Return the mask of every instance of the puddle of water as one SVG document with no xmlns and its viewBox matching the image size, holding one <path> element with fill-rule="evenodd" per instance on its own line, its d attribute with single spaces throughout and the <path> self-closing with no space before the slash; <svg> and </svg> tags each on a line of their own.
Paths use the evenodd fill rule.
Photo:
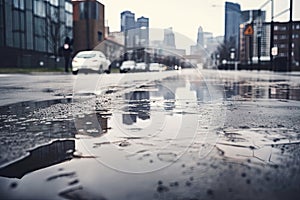
<svg viewBox="0 0 300 200">
<path fill-rule="evenodd" d="M 23 177 L 20 181 L 8 180 L 10 193 L 30 198 L 32 188 L 47 189 L 45 193 L 37 195 L 44 197 L 56 197 L 69 198 L 95 196 L 103 198 L 105 196 L 119 199 L 127 195 L 135 195 L 136 199 L 147 198 L 162 198 L 171 192 L 190 198 L 189 194 L 191 190 L 195 196 L 201 187 L 206 195 L 213 197 L 216 193 L 216 188 L 224 185 L 212 186 L 227 176 L 222 174 L 224 169 L 230 171 L 233 165 L 226 163 L 227 160 L 243 164 L 248 171 L 238 174 L 248 187 L 257 178 L 253 169 L 250 173 L 250 168 L 254 165 L 262 166 L 267 165 L 275 166 L 282 161 L 282 146 L 289 142 L 297 142 L 297 138 L 286 137 L 277 130 L 286 131 L 288 135 L 294 133 L 283 126 L 273 130 L 269 127 L 261 128 L 241 127 L 237 129 L 225 129 L 224 135 L 218 133 L 222 132 L 223 122 L 225 117 L 223 99 L 223 94 L 218 87 L 206 85 L 201 79 L 192 78 L 188 81 L 180 78 L 169 78 L 163 83 L 149 84 L 123 93 L 118 91 L 125 87 L 107 90 L 105 99 L 100 96 L 93 95 L 87 99 L 69 102 L 41 103 L 33 109 L 31 105 L 23 104 L 20 111 L 13 106 L 1 114 L 1 129 L 6 131 L 12 141 L 4 141 L 1 137 L 1 158 L 6 155 L 2 152 L 13 151 L 19 159 L 18 151 L 23 152 L 19 149 L 32 149 L 31 144 L 43 144 L 43 146 L 30 151 L 30 155 L 1 169 L 0 174 L 5 177 Z M 271 98 L 269 94 L 269 87 L 252 86 L 244 82 L 234 86 L 228 85 L 227 91 L 233 96 L 227 95 L 233 99 L 237 96 L 247 99 Z M 48 142 L 63 138 L 70 138 L 50 143 Z M 41 157 L 46 157 L 45 163 L 40 161 Z M 1 161 L 7 164 L 7 159 Z M 64 162 L 71 158 L 71 162 Z M 282 86 L 286 92 L 286 86 Z M 211 153 L 212 157 L 206 157 Z M 242 183 L 238 180 L 236 184 Z"/>
<path fill-rule="evenodd" d="M 134 154 L 148 146 L 150 152 L 153 156 L 147 160 L 145 165 L 155 162 L 163 165 L 177 159 L 192 142 L 198 127 L 198 120 L 199 102 L 211 101 L 207 87 L 201 81 L 190 83 L 183 79 L 169 78 L 164 85 L 160 84 L 143 85 L 135 90 L 119 95 L 115 86 L 107 95 L 116 95 L 116 99 L 114 110 L 102 105 L 108 102 L 108 98 L 103 100 L 95 95 L 91 98 L 78 101 L 67 99 L 36 102 L 25 102 L 1 107 L 1 151 L 0 163 L 3 171 L 2 175 L 20 177 L 27 173 L 55 164 L 51 155 L 44 150 L 37 149 L 38 154 L 30 150 L 38 147 L 46 149 L 56 148 L 58 143 L 48 144 L 58 139 L 75 138 L 83 141 L 84 147 L 89 149 L 89 155 L 97 157 L 101 154 L 106 154 L 109 163 L 113 154 L 119 159 L 117 166 L 121 165 L 123 158 L 128 159 L 128 155 Z M 48 161 L 39 165 L 31 164 L 37 155 L 49 157 Z M 115 153 L 107 152 L 99 143 L 114 145 Z M 62 162 L 66 156 L 62 147 L 61 160 L 56 162 Z M 13 175 L 23 166 L 28 164 L 32 166 L 19 170 L 20 174 Z M 159 154 L 162 149 L 169 147 L 169 151 Z M 125 154 L 119 153 L 126 148 Z M 154 167 L 150 165 L 146 171 Z M 52 92 L 46 88 L 45 92 Z M 101 153 L 97 152 L 101 146 Z M 96 137 L 100 140 L 95 142 Z"/>
<path fill-rule="evenodd" d="M 0 107 L 1 114 L 0 119 L 0 128 L 1 132 L 0 139 L 0 148 L 1 152 L 0 157 L 0 166 L 4 165 L 22 157 L 27 155 L 28 151 L 41 145 L 47 144 L 54 140 L 68 138 L 74 138 L 74 126 L 70 120 L 66 115 L 62 118 L 47 118 L 48 114 L 39 111 L 52 106 L 65 105 L 72 101 L 69 99 L 64 99 L 60 100 L 56 100 L 37 102 L 24 102 Z"/>
<path fill-rule="evenodd" d="M 25 175 L 34 171 L 51 166 L 72 159 L 72 155 L 75 150 L 75 140 L 63 140 L 61 141 L 55 141 L 47 145 L 44 145 L 37 148 L 29 151 L 29 155 L 0 169 L 0 176 L 11 178 L 16 178 L 21 179 Z"/>
<path fill-rule="evenodd" d="M 77 127 L 81 127 L 79 133 L 83 135 L 92 136 L 92 134 L 86 131 L 88 126 L 94 127 L 96 139 L 89 137 L 80 137 L 79 146 L 91 155 L 95 156 L 99 163 L 115 170 L 128 173 L 142 173 L 155 171 L 174 163 L 181 157 L 194 142 L 197 137 L 203 144 L 208 142 L 210 147 L 216 142 L 218 135 L 212 131 L 221 126 L 224 119 L 224 114 L 225 110 L 222 110 L 222 103 L 212 106 L 211 102 L 221 100 L 222 94 L 216 94 L 220 91 L 213 88 L 208 88 L 203 80 L 193 77 L 190 82 L 187 77 L 181 78 L 167 78 L 162 82 L 156 82 L 156 84 L 144 85 L 125 93 L 121 95 L 115 94 L 117 98 L 112 98 L 119 106 L 111 110 L 111 115 L 105 118 L 104 125 L 102 120 L 97 119 L 95 114 L 88 116 L 81 116 L 76 124 Z M 198 146 L 195 150 L 201 151 L 203 157 L 211 148 Z M 100 131 L 104 128 L 109 127 L 107 132 Z M 206 131 L 203 131 L 203 126 L 205 126 Z"/>
</svg>

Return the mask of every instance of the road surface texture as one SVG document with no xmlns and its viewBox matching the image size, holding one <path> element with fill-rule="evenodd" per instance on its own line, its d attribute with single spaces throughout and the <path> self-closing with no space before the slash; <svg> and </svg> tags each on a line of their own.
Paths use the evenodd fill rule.
<svg viewBox="0 0 300 200">
<path fill-rule="evenodd" d="M 116 74 L 42 75 L 0 75 L 0 195 L 0 199 L 181 199 L 300 199 L 300 80 L 298 74 L 249 71 L 215 71 L 191 69 L 175 71 L 151 72 Z"/>
</svg>

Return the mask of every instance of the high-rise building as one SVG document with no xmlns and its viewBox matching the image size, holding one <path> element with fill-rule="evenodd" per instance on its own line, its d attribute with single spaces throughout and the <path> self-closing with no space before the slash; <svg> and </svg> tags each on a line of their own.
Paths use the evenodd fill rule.
<svg viewBox="0 0 300 200">
<path fill-rule="evenodd" d="M 105 28 L 104 12 L 105 10 L 104 5 L 96 0 L 78 0 L 73 2 L 72 0 L 74 13 L 73 17 L 74 21 L 74 51 L 75 53 L 82 50 L 90 50 L 94 48 L 101 42 L 104 40 Z"/>
<path fill-rule="evenodd" d="M 134 48 L 136 45 L 136 30 L 135 14 L 129 11 L 125 11 L 121 13 L 121 32 L 124 32 L 124 44 L 127 49 L 130 48 Z"/>
<path fill-rule="evenodd" d="M 149 18 L 147 18 L 143 16 L 139 18 L 138 17 L 136 24 L 137 28 L 141 28 L 146 27 L 144 28 L 149 28 Z"/>
<path fill-rule="evenodd" d="M 176 46 L 175 41 L 175 36 L 173 32 L 172 27 L 165 29 L 164 32 L 164 38 L 163 43 L 166 48 L 174 48 L 175 50 Z"/>
<path fill-rule="evenodd" d="M 204 45 L 204 39 L 203 30 L 201 26 L 198 28 L 197 39 L 197 45 L 199 45 L 203 47 Z"/>
<path fill-rule="evenodd" d="M 54 58 L 58 55 L 59 47 L 62 46 L 66 37 L 73 38 L 73 33 L 72 29 L 73 25 L 73 10 L 71 0 L 13 0 L 0 0 L 0 53 L 1 67 L 33 67 L 41 65 L 54 65 L 56 62 Z"/>
<path fill-rule="evenodd" d="M 121 32 L 124 32 L 124 40 L 125 48 L 130 49 L 143 46 L 147 46 L 149 43 L 149 18 L 143 17 L 143 16 L 135 20 L 135 14 L 130 11 L 125 11 L 121 13 Z"/>
<path fill-rule="evenodd" d="M 239 30 L 241 19 L 241 9 L 239 4 L 230 2 L 225 2 L 225 27 L 224 42 L 231 48 L 235 49 L 236 51 L 237 52 L 239 45 Z"/>
<path fill-rule="evenodd" d="M 136 24 L 138 31 L 137 29 L 138 34 L 139 46 L 148 46 L 149 44 L 149 18 L 143 17 L 143 16 L 139 18 L 138 17 Z"/>
<path fill-rule="evenodd" d="M 135 15 L 135 14 L 130 11 L 125 11 L 121 13 L 121 32 L 122 32 L 134 29 L 136 28 Z"/>
</svg>

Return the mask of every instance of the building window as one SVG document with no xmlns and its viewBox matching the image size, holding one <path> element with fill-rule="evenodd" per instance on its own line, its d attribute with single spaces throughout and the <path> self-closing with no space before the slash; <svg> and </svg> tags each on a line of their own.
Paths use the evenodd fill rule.
<svg viewBox="0 0 300 200">
<path fill-rule="evenodd" d="M 17 30 L 16 31 L 20 30 L 20 21 L 19 12 L 15 10 L 14 12 L 13 10 L 13 30 Z"/>
<path fill-rule="evenodd" d="M 25 0 L 13 0 L 13 6 L 14 8 L 24 10 L 25 6 Z"/>
<path fill-rule="evenodd" d="M 279 39 L 283 39 L 281 40 L 286 39 L 287 39 L 287 36 L 285 35 L 281 35 L 280 34 Z"/>
<path fill-rule="evenodd" d="M 13 46 L 17 48 L 20 48 L 20 33 L 18 32 L 13 32 Z"/>
<path fill-rule="evenodd" d="M 95 2 L 89 2 L 90 6 L 90 16 L 88 16 L 92 19 L 98 19 L 99 17 L 99 13 L 98 4 Z"/>
<path fill-rule="evenodd" d="M 98 34 L 98 41 L 102 41 L 103 34 L 101 34 L 103 33 L 99 31 Z"/>
<path fill-rule="evenodd" d="M 51 20 L 49 21 L 57 23 L 59 19 L 59 13 L 57 8 L 53 6 L 50 6 L 50 16 L 47 16 L 48 20 Z"/>
<path fill-rule="evenodd" d="M 280 58 L 281 57 L 285 57 L 287 55 L 284 53 L 279 53 Z"/>
<path fill-rule="evenodd" d="M 56 6 L 60 5 L 59 4 L 58 0 L 49 0 L 50 4 Z"/>
<path fill-rule="evenodd" d="M 300 25 L 298 23 L 296 26 L 297 31 L 299 28 L 300 30 Z"/>
<path fill-rule="evenodd" d="M 35 36 L 35 50 L 40 51 L 46 51 L 46 41 L 44 37 Z"/>
<path fill-rule="evenodd" d="M 280 43 L 279 48 L 286 48 L 287 45 L 285 44 L 281 44 Z"/>
<path fill-rule="evenodd" d="M 35 26 L 34 27 L 34 34 L 38 36 L 44 36 L 46 31 L 44 30 L 46 30 L 46 26 L 45 19 L 40 18 L 36 17 L 35 16 L 34 22 Z"/>
<path fill-rule="evenodd" d="M 278 36 L 276 35 L 274 35 L 274 40 L 277 40 L 278 38 Z"/>
<path fill-rule="evenodd" d="M 72 27 L 73 23 L 73 18 L 72 14 L 70 14 L 66 13 L 66 26 L 71 27 Z"/>
<path fill-rule="evenodd" d="M 45 3 L 44 1 L 36 0 L 34 2 L 34 14 L 41 17 L 45 17 L 46 16 L 45 9 L 46 11 L 45 7 Z"/>
<path fill-rule="evenodd" d="M 281 29 L 279 30 L 283 31 L 287 30 L 287 27 L 285 26 L 283 26 L 279 28 Z"/>
<path fill-rule="evenodd" d="M 85 19 L 86 17 L 86 12 L 88 12 L 84 9 L 86 9 L 85 6 L 85 2 L 81 2 L 79 5 L 80 19 Z"/>
<path fill-rule="evenodd" d="M 278 25 L 274 26 L 274 30 L 277 31 L 278 30 L 278 26 L 276 26 Z"/>
<path fill-rule="evenodd" d="M 73 13 L 73 7 L 71 3 L 69 2 L 65 2 L 65 10 L 70 13 Z"/>
<path fill-rule="evenodd" d="M 79 5 L 80 15 L 80 19 L 98 19 L 99 17 L 99 11 L 97 2 L 81 2 Z"/>
</svg>

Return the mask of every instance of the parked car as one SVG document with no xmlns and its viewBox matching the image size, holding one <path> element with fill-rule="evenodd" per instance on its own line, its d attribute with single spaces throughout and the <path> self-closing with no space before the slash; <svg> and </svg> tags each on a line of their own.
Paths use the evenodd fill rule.
<svg viewBox="0 0 300 200">
<path fill-rule="evenodd" d="M 131 70 L 134 70 L 136 66 L 136 65 L 135 61 L 131 61 L 132 60 L 128 61 L 123 61 L 121 66 L 120 67 L 120 73 L 125 73 Z"/>
<path fill-rule="evenodd" d="M 164 65 L 159 63 L 150 63 L 149 68 L 150 71 L 163 71 L 167 69 L 168 68 Z"/>
<path fill-rule="evenodd" d="M 110 73 L 110 62 L 106 57 L 101 51 L 80 51 L 82 52 L 78 52 L 72 61 L 72 73 L 76 75 L 79 72 L 77 71 L 86 72 L 91 72 L 104 73 L 102 72 Z"/>
<path fill-rule="evenodd" d="M 146 63 L 142 62 L 140 63 L 136 63 L 135 70 L 140 71 L 145 71 L 147 67 L 146 68 Z"/>
</svg>

